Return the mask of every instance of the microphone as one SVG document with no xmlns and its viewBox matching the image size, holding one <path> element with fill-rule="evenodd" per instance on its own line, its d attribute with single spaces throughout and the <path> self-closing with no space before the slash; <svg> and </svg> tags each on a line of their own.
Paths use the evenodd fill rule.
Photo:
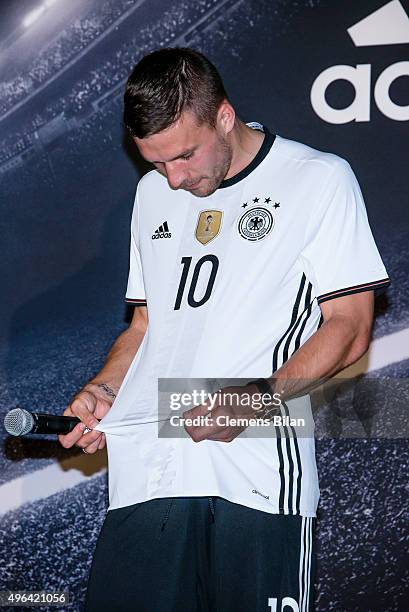
<svg viewBox="0 0 409 612">
<path fill-rule="evenodd" d="M 13 436 L 23 436 L 27 434 L 66 434 L 73 430 L 76 425 L 81 422 L 79 418 L 75 417 L 50 415 L 49 414 L 30 412 L 24 409 L 17 408 L 8 412 L 4 419 L 4 426 L 7 432 Z"/>
</svg>

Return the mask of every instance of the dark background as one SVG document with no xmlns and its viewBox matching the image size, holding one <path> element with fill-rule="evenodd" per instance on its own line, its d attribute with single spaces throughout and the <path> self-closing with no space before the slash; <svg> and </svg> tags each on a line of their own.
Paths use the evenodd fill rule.
<svg viewBox="0 0 409 612">
<path fill-rule="evenodd" d="M 207 54 L 219 68 L 239 116 L 246 121 L 260 121 L 280 135 L 347 158 L 361 183 L 373 232 L 392 281 L 391 288 L 377 297 L 374 339 L 385 337 L 408 328 L 408 122 L 390 119 L 377 108 L 373 95 L 374 83 L 386 67 L 408 59 L 408 43 L 356 47 L 346 29 L 387 3 L 381 0 L 280 1 L 276 0 L 161 0 L 56 0 L 32 26 L 24 27 L 23 20 L 42 0 L 2 0 L 0 7 L 0 154 L 1 240 L 0 363 L 1 415 L 15 406 L 60 413 L 76 391 L 99 369 L 108 348 L 130 319 L 123 300 L 128 270 L 129 226 L 135 187 L 141 172 L 133 146 L 126 140 L 121 123 L 124 82 L 135 63 L 148 51 L 165 46 L 191 46 Z M 407 503 L 408 442 L 402 439 L 317 439 L 317 457 L 321 485 L 318 536 L 317 611 L 406 611 L 409 593 Z M 0 589 L 70 590 L 72 603 L 67 609 L 80 611 L 93 550 L 107 505 L 106 479 L 104 474 L 48 497 L 39 490 L 37 502 L 25 503 L 24 490 L 17 508 L 1 516 Z M 330 124 L 314 112 L 310 99 L 311 85 L 324 68 L 339 65 L 371 64 L 371 121 Z M 78 453 L 61 449 L 54 440 L 11 439 L 2 432 L 0 500 L 10 482 L 21 482 L 32 473 Z M 343 109 L 353 101 L 355 89 L 346 81 L 336 81 L 329 86 L 325 95 L 330 106 Z M 407 378 L 408 360 L 402 358 L 401 334 L 396 333 L 396 357 L 375 376 Z M 409 76 L 401 76 L 390 87 L 390 98 L 400 105 L 409 105 Z M 409 13 L 408 0 L 399 3 Z"/>
</svg>

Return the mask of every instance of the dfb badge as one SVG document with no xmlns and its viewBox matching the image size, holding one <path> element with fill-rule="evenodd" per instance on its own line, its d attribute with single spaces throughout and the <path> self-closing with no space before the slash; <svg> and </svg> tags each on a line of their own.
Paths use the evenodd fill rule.
<svg viewBox="0 0 409 612">
<path fill-rule="evenodd" d="M 238 224 L 238 231 L 241 236 L 247 240 L 252 241 L 258 241 L 264 239 L 271 231 L 274 225 L 274 220 L 270 211 L 266 208 L 256 207 L 245 212 L 240 218 Z"/>
</svg>

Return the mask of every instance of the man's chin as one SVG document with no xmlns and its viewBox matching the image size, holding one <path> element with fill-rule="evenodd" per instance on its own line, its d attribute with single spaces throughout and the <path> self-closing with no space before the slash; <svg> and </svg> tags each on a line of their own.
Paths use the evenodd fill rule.
<svg viewBox="0 0 409 612">
<path fill-rule="evenodd" d="M 208 196 L 214 193 L 217 189 L 219 185 L 211 185 L 213 186 L 205 185 L 199 185 L 195 188 L 190 188 L 186 190 L 193 194 L 194 196 L 203 198 Z"/>
</svg>

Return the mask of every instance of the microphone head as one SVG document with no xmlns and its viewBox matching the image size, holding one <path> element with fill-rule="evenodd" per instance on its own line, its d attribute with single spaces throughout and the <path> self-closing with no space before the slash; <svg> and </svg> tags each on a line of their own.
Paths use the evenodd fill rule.
<svg viewBox="0 0 409 612">
<path fill-rule="evenodd" d="M 26 409 L 17 408 L 12 410 L 7 413 L 4 419 L 4 426 L 6 430 L 10 435 L 17 436 L 25 435 L 31 431 L 34 425 L 34 419 L 32 415 Z"/>
</svg>

